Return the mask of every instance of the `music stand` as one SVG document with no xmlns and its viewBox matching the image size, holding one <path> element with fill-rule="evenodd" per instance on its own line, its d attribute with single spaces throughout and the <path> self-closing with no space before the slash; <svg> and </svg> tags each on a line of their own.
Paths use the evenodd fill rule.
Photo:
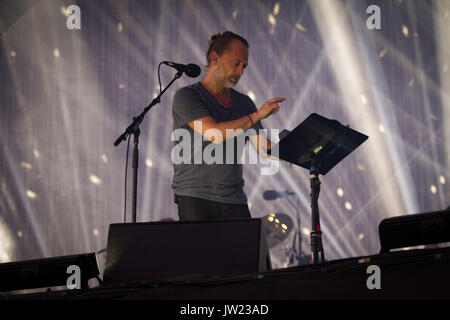
<svg viewBox="0 0 450 320">
<path fill-rule="evenodd" d="M 319 249 L 321 254 L 321 262 L 325 261 L 320 224 L 318 201 L 320 190 L 320 185 L 319 174 L 324 175 L 358 147 L 369 137 L 352 129 L 348 126 L 343 125 L 336 120 L 331 120 L 315 113 L 313 113 L 268 151 L 268 153 L 288 162 L 302 167 L 310 171 L 311 203 L 311 264 L 318 263 Z"/>
</svg>

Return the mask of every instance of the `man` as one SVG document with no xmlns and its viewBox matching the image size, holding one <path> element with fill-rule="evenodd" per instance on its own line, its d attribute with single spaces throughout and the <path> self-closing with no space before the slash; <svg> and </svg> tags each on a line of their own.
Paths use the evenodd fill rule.
<svg viewBox="0 0 450 320">
<path fill-rule="evenodd" d="M 174 130 L 182 128 L 188 130 L 192 138 L 191 163 L 174 164 L 174 174 L 172 186 L 174 191 L 180 221 L 187 220 L 220 220 L 246 218 L 251 218 L 247 202 L 247 198 L 243 190 L 242 165 L 236 162 L 243 150 L 234 149 L 234 163 L 196 164 L 194 160 L 195 154 L 202 153 L 209 144 L 223 144 L 223 150 L 228 150 L 226 145 L 233 142 L 235 148 L 238 131 L 230 135 L 230 130 L 243 130 L 254 129 L 255 134 L 251 135 L 249 139 L 260 155 L 267 156 L 263 150 L 271 148 L 271 141 L 263 134 L 258 134 L 262 126 L 260 121 L 279 111 L 279 103 L 285 100 L 284 98 L 274 98 L 266 102 L 258 109 L 249 97 L 233 89 L 238 82 L 248 64 L 248 43 L 243 37 L 228 31 L 211 37 L 206 57 L 208 64 L 207 73 L 201 81 L 193 85 L 179 89 L 174 96 L 172 108 Z M 193 142 L 201 134 L 202 143 L 196 146 Z"/>
</svg>

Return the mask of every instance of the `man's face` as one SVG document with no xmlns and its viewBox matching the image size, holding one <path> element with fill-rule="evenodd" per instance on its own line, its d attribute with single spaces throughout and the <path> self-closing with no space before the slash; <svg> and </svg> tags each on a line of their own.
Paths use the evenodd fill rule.
<svg viewBox="0 0 450 320">
<path fill-rule="evenodd" d="M 237 40 L 233 40 L 230 44 L 229 48 L 223 52 L 222 56 L 218 57 L 217 58 L 216 70 L 214 72 L 214 78 L 226 88 L 229 89 L 235 86 L 244 72 L 244 70 L 248 64 L 248 49 L 241 41 Z"/>
</svg>

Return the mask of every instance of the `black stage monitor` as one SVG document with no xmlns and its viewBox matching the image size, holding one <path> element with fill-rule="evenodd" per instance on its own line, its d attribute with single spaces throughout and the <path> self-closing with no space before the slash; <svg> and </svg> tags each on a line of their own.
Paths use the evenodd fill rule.
<svg viewBox="0 0 450 320">
<path fill-rule="evenodd" d="M 450 210 L 439 211 L 400 216 L 393 217 L 385 219 L 379 224 L 379 234 L 381 246 L 381 252 L 386 253 L 393 249 L 409 247 L 421 245 L 436 244 L 450 241 Z"/>
<path fill-rule="evenodd" d="M 88 288 L 88 281 L 93 278 L 98 278 L 99 272 L 95 253 L 89 253 L 87 254 L 82 254 L 66 256 L 47 258 L 25 261 L 12 262 L 0 264 L 0 291 L 9 291 L 27 289 L 34 289 L 61 286 L 66 286 L 68 279 L 71 274 L 67 272 L 69 267 L 74 265 L 80 267 L 81 284 L 81 288 Z"/>
<path fill-rule="evenodd" d="M 260 219 L 245 219 L 228 221 L 183 221 L 111 224 L 109 228 L 105 268 L 103 279 L 105 285 L 123 283 L 142 282 L 154 280 L 165 280 L 175 276 L 224 275 L 267 272 L 268 250 Z"/>
</svg>

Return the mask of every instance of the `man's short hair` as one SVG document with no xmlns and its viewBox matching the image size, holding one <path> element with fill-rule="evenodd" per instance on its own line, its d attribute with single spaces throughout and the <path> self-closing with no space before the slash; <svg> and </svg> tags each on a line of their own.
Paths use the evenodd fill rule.
<svg viewBox="0 0 450 320">
<path fill-rule="evenodd" d="M 238 40 L 242 42 L 249 49 L 249 45 L 247 40 L 241 36 L 230 31 L 226 31 L 223 33 L 218 33 L 212 36 L 209 42 L 209 47 L 206 55 L 207 63 L 207 67 L 211 66 L 210 65 L 210 56 L 212 52 L 216 52 L 220 56 L 228 49 L 230 45 L 233 40 Z"/>
</svg>

